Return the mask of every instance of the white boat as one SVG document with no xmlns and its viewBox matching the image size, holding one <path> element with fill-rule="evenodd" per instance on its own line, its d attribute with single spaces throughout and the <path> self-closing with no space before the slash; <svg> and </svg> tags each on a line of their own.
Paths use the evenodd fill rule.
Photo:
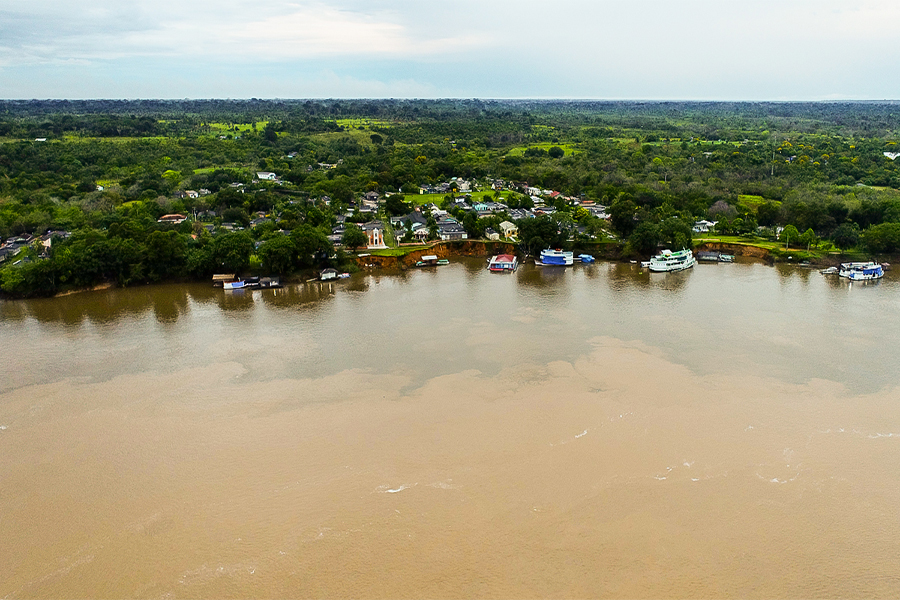
<svg viewBox="0 0 900 600">
<path fill-rule="evenodd" d="M 839 272 L 840 276 L 845 277 L 853 281 L 863 281 L 879 279 L 884 276 L 884 270 L 881 264 L 874 262 L 869 262 L 865 263 L 843 263 Z"/>
<path fill-rule="evenodd" d="M 570 266 L 574 264 L 574 257 L 573 252 L 569 251 L 569 252 L 556 249 L 546 249 L 541 251 L 539 260 L 535 264 L 547 266 Z"/>
<path fill-rule="evenodd" d="M 684 270 L 692 267 L 697 263 L 691 250 L 684 249 L 675 253 L 670 250 L 664 250 L 659 254 L 651 258 L 649 268 L 651 272 L 668 272 Z"/>
<path fill-rule="evenodd" d="M 864 280 L 878 279 L 884 276 L 884 270 L 881 264 L 872 261 L 866 262 L 857 262 L 843 263 L 840 265 L 839 276 L 847 278 L 855 281 Z"/>
<path fill-rule="evenodd" d="M 229 281 L 223 282 L 223 289 L 228 290 L 243 289 L 246 285 L 245 281 L 238 280 L 236 281 Z"/>
<path fill-rule="evenodd" d="M 833 266 L 827 268 L 820 271 L 821 274 L 825 275 L 838 274 L 839 272 L 838 268 Z"/>
</svg>

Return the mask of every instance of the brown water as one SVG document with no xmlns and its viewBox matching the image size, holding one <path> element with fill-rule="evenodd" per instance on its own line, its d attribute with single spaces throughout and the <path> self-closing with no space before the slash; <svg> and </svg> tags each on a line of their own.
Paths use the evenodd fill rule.
<svg viewBox="0 0 900 600">
<path fill-rule="evenodd" d="M 0 428 L 0 598 L 249 597 L 897 597 L 900 593 L 900 397 L 896 364 L 900 325 L 900 277 L 896 271 L 877 284 L 853 285 L 808 270 L 751 263 L 701 265 L 683 274 L 651 275 L 630 264 L 580 265 L 567 270 L 523 268 L 514 275 L 489 274 L 478 259 L 402 274 L 358 275 L 345 282 L 231 294 L 204 286 L 165 286 L 87 293 L 57 299 L 0 304 Z"/>
</svg>

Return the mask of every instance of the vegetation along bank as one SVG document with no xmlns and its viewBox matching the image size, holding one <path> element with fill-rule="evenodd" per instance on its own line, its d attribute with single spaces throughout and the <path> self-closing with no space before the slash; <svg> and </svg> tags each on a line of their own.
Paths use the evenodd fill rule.
<svg viewBox="0 0 900 600">
<path fill-rule="evenodd" d="M 520 253 L 535 254 L 545 247 L 562 247 L 614 258 L 646 257 L 659 249 L 730 243 L 781 260 L 829 260 L 882 256 L 900 251 L 900 112 L 894 103 L 676 103 L 441 100 L 329 101 L 8 101 L 0 102 L 0 290 L 7 297 L 47 295 L 106 284 L 128 285 L 177 280 L 205 280 L 221 272 L 290 276 L 326 268 L 357 269 L 358 254 L 396 258 L 407 248 L 442 242 L 433 252 L 453 252 L 453 242 L 512 243 Z"/>
</svg>

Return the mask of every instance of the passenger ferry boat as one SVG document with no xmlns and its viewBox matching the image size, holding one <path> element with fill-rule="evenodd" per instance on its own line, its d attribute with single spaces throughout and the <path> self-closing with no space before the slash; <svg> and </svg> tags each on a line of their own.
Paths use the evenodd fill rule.
<svg viewBox="0 0 900 600">
<path fill-rule="evenodd" d="M 539 265 L 554 266 L 570 266 L 574 264 L 574 259 L 573 252 L 568 252 L 557 249 L 546 249 L 541 251 L 540 256 L 540 260 L 535 263 Z"/>
<path fill-rule="evenodd" d="M 845 263 L 840 264 L 839 276 L 848 278 L 852 281 L 861 281 L 879 279 L 884 276 L 884 270 L 881 264 L 871 261 L 869 262 Z"/>
<path fill-rule="evenodd" d="M 504 254 L 502 255 L 493 256 L 490 260 L 488 267 L 491 272 L 514 272 L 517 268 L 517 258 L 513 255 L 508 255 Z"/>
<path fill-rule="evenodd" d="M 696 260 L 693 255 L 692 251 L 684 249 L 677 252 L 673 252 L 667 249 L 662 251 L 661 253 L 651 258 L 649 265 L 650 272 L 665 272 L 678 271 L 690 268 L 696 264 Z"/>
<path fill-rule="evenodd" d="M 841 277 L 845 277 L 851 281 L 866 281 L 872 279 L 881 279 L 884 275 L 884 268 L 879 263 L 872 261 L 861 263 L 841 263 L 841 269 L 837 272 Z"/>
</svg>

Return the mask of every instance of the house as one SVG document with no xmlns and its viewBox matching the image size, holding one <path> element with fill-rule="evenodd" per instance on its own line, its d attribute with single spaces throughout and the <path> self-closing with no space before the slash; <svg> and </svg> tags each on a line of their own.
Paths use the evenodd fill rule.
<svg viewBox="0 0 900 600">
<path fill-rule="evenodd" d="M 275 181 L 277 178 L 277 174 L 270 172 L 257 172 L 257 178 L 260 180 Z"/>
<path fill-rule="evenodd" d="M 518 231 L 517 226 L 513 223 L 509 221 L 504 221 L 499 225 L 505 239 L 510 239 L 518 235 Z"/>
<path fill-rule="evenodd" d="M 345 225 L 342 222 L 332 229 L 332 233 L 328 237 L 329 241 L 335 246 L 342 245 L 345 229 Z"/>
<path fill-rule="evenodd" d="M 200 194 L 196 191 L 192 190 L 185 190 L 185 194 L 187 198 L 198 198 Z"/>
<path fill-rule="evenodd" d="M 712 222 L 705 220 L 701 220 L 696 222 L 692 228 L 693 233 L 707 233 L 715 226 L 716 222 Z"/>
<path fill-rule="evenodd" d="M 609 219 L 610 215 L 606 211 L 607 207 L 600 205 L 593 206 L 584 206 L 590 212 L 592 216 L 602 219 Z"/>
<path fill-rule="evenodd" d="M 384 244 L 383 229 L 383 224 L 379 221 L 373 221 L 365 224 L 363 227 L 368 239 L 367 246 L 368 249 L 383 249 L 388 247 Z"/>
<path fill-rule="evenodd" d="M 457 222 L 451 219 L 447 219 L 438 223 L 439 235 L 441 240 L 445 241 L 460 240 L 468 239 L 468 235 L 464 228 Z"/>
<path fill-rule="evenodd" d="M 429 231 L 427 227 L 421 227 L 413 231 L 413 235 L 414 239 L 418 242 L 424 242 L 428 239 L 429 235 Z"/>
<path fill-rule="evenodd" d="M 164 215 L 158 219 L 158 223 L 179 224 L 187 220 L 187 216 L 180 214 L 168 214 Z"/>
<path fill-rule="evenodd" d="M 500 234 L 492 228 L 487 228 L 485 231 L 485 236 L 488 240 L 497 241 L 500 239 Z"/>
<path fill-rule="evenodd" d="M 900 152 L 883 152 L 884 156 L 893 161 L 894 160 L 899 157 L 900 157 Z"/>
</svg>

